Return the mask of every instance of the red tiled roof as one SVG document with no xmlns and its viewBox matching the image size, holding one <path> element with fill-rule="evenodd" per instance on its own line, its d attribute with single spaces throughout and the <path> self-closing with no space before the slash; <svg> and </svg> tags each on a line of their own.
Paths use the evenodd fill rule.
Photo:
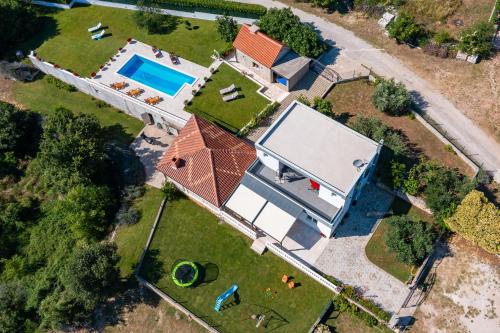
<svg viewBox="0 0 500 333">
<path fill-rule="evenodd" d="M 258 31 L 254 33 L 250 30 L 250 26 L 246 24 L 243 24 L 236 38 L 233 43 L 234 47 L 270 69 L 276 61 L 281 51 L 285 46 L 285 45 L 271 38 L 263 33 Z"/>
<path fill-rule="evenodd" d="M 238 185 L 245 171 L 256 158 L 256 153 L 253 146 L 205 120 L 193 115 L 188 121 L 185 126 L 157 165 L 157 169 L 173 180 L 217 207 L 221 206 Z M 172 161 L 174 157 L 181 160 L 180 167 L 176 169 L 172 167 Z"/>
</svg>

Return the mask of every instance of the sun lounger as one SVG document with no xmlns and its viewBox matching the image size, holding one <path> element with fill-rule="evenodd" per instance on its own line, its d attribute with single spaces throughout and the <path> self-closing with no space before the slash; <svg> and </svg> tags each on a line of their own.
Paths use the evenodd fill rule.
<svg viewBox="0 0 500 333">
<path fill-rule="evenodd" d="M 134 89 L 130 90 L 127 93 L 128 96 L 135 97 L 141 94 L 142 92 L 143 94 L 143 89 L 139 88 Z"/>
<path fill-rule="evenodd" d="M 88 32 L 92 32 L 91 33 L 96 31 L 100 29 L 102 25 L 102 24 L 100 21 L 97 25 L 88 29 Z"/>
<path fill-rule="evenodd" d="M 175 53 L 170 53 L 169 56 L 172 63 L 176 65 L 179 64 L 179 60 L 177 56 L 178 55 L 173 54 Z"/>
<path fill-rule="evenodd" d="M 160 96 L 156 96 L 154 97 L 150 97 L 145 99 L 145 102 L 150 105 L 154 105 L 159 103 L 161 101 L 161 97 Z"/>
<path fill-rule="evenodd" d="M 98 34 L 95 34 L 91 36 L 91 39 L 95 40 L 99 40 L 104 36 L 105 32 L 105 30 L 101 30 Z"/>
<path fill-rule="evenodd" d="M 232 93 L 233 94 L 223 96 L 223 101 L 228 102 L 237 98 L 238 98 L 239 95 L 238 92 L 236 92 Z"/>
<path fill-rule="evenodd" d="M 233 84 L 232 84 L 228 87 L 224 88 L 220 90 L 220 94 L 223 95 L 233 92 L 236 88 L 237 87 Z"/>
<path fill-rule="evenodd" d="M 155 53 L 155 57 L 157 58 L 161 58 L 163 55 L 161 51 L 161 50 L 158 49 Z"/>
<path fill-rule="evenodd" d="M 116 90 L 120 90 L 126 87 L 127 84 L 124 82 L 117 82 L 110 84 L 110 87 Z"/>
</svg>

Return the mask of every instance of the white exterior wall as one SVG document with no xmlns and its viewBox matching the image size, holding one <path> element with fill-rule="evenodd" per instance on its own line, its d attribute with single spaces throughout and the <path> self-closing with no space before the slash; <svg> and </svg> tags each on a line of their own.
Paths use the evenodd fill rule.
<svg viewBox="0 0 500 333">
<path fill-rule="evenodd" d="M 53 76 L 65 82 L 74 86 L 80 91 L 99 99 L 128 114 L 138 119 L 143 120 L 141 116 L 144 112 L 152 115 L 156 123 L 165 124 L 178 129 L 183 128 L 187 121 L 175 115 L 153 106 L 148 105 L 136 99 L 130 97 L 123 93 L 114 90 L 91 79 L 77 76 L 70 72 L 64 69 L 54 67 L 52 64 L 38 60 L 35 56 L 31 55 L 29 57 L 33 65 L 45 73 Z"/>
<path fill-rule="evenodd" d="M 267 167 L 277 172 L 280 170 L 280 161 L 260 150 L 256 150 L 257 156 L 257 158 Z"/>
<path fill-rule="evenodd" d="M 236 52 L 236 56 L 237 60 L 250 70 L 252 71 L 268 82 L 272 82 L 273 80 L 273 73 L 271 69 L 266 67 L 257 61 L 253 59 L 244 53 L 237 49 Z M 256 63 L 259 67 L 254 67 L 252 63 Z"/>
<path fill-rule="evenodd" d="M 320 198 L 335 206 L 335 207 L 342 208 L 345 203 L 345 202 L 344 198 L 325 187 L 324 186 L 320 186 L 319 192 L 318 194 Z"/>
</svg>

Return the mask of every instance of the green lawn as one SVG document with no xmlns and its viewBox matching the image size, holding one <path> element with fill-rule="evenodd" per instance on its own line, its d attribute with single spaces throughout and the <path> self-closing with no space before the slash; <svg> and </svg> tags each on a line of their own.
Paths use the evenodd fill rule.
<svg viewBox="0 0 500 333">
<path fill-rule="evenodd" d="M 219 225 L 217 217 L 188 199 L 180 199 L 167 205 L 155 235 L 148 255 L 141 270 L 142 275 L 196 314 L 212 324 L 221 332 L 307 332 L 323 308 L 332 293 L 287 263 L 270 253 L 259 256 L 250 249 L 251 241 L 228 225 Z M 172 266 L 178 259 L 189 259 L 205 267 L 203 282 L 194 288 L 183 288 L 175 286 L 169 274 Z M 213 310 L 216 298 L 234 283 L 238 284 L 240 302 L 225 309 L 219 314 Z M 253 314 L 266 314 L 267 329 L 256 330 L 256 321 L 249 318 Z M 280 281 L 283 274 L 292 275 L 296 283 L 301 283 L 298 288 L 291 290 Z M 273 297 L 266 295 L 266 288 L 271 288 Z M 231 304 L 231 298 L 226 302 Z"/>
<path fill-rule="evenodd" d="M 122 226 L 118 228 L 115 240 L 118 248 L 118 252 L 120 259 L 118 266 L 122 277 L 126 278 L 130 277 L 138 262 L 145 246 L 149 233 L 154 221 L 162 200 L 164 196 L 162 191 L 152 187 L 146 186 L 146 191 L 143 197 L 139 198 L 134 202 L 134 206 L 141 214 L 140 220 L 136 224 L 129 226 Z"/>
<path fill-rule="evenodd" d="M 106 129 L 108 134 L 108 139 L 113 139 L 118 140 L 124 143 L 130 143 L 145 125 L 141 121 L 118 110 L 111 107 L 97 107 L 99 101 L 94 99 L 90 96 L 80 92 L 70 92 L 57 88 L 54 84 L 49 84 L 47 80 L 48 76 L 46 76 L 41 79 L 30 83 L 24 83 L 18 82 L 14 85 L 13 94 L 16 101 L 25 107 L 41 114 L 47 114 L 54 111 L 57 107 L 62 106 L 69 109 L 74 112 L 79 112 L 94 115 Z"/>
<path fill-rule="evenodd" d="M 204 86 L 186 109 L 189 112 L 197 114 L 209 120 L 234 133 L 238 132 L 244 126 L 270 102 L 257 93 L 258 85 L 224 63 L 215 74 L 212 75 L 208 83 Z M 219 90 L 229 86 L 234 83 L 240 96 L 239 98 L 229 102 L 223 102 Z"/>
<path fill-rule="evenodd" d="M 368 259 L 381 268 L 401 281 L 406 282 L 411 275 L 412 267 L 402 263 L 398 260 L 395 253 L 389 250 L 385 243 L 385 236 L 390 226 L 384 219 L 380 223 L 367 245 L 365 251 Z M 401 199 L 395 198 L 391 206 L 392 214 L 399 215 L 406 215 L 429 222 L 432 222 L 432 217 L 429 215 Z"/>
<path fill-rule="evenodd" d="M 145 29 L 138 28 L 133 18 L 134 11 L 96 6 L 87 6 L 83 7 L 76 7 L 70 10 L 62 10 L 48 15 L 45 19 L 45 23 L 33 39 L 20 46 L 24 49 L 36 49 L 39 56 L 45 60 L 56 63 L 64 68 L 68 68 L 85 76 L 89 75 L 116 53 L 118 48 L 125 46 L 128 36 L 145 43 L 156 46 L 167 51 L 173 51 L 182 57 L 204 66 L 208 66 L 212 61 L 210 57 L 214 49 L 219 50 L 225 47 L 226 43 L 219 38 L 214 22 L 202 20 L 189 19 L 190 27 L 185 25 L 186 19 L 179 18 L 179 23 L 175 30 L 167 34 L 159 34 L 149 35 Z M 87 29 L 101 21 L 106 31 L 106 37 L 98 41 L 91 40 L 90 35 Z"/>
</svg>

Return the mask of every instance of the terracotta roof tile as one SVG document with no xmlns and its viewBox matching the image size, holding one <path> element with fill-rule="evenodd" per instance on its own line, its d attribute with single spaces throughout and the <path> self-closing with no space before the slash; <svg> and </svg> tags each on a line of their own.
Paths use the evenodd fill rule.
<svg viewBox="0 0 500 333">
<path fill-rule="evenodd" d="M 280 42 L 273 39 L 263 33 L 258 31 L 254 33 L 250 30 L 250 26 L 246 24 L 243 24 L 236 38 L 233 43 L 234 47 L 265 66 L 271 68 L 278 58 L 285 45 Z"/>
<path fill-rule="evenodd" d="M 158 164 L 157 169 L 173 180 L 219 208 L 238 185 L 246 170 L 256 157 L 256 153 L 253 146 L 205 120 L 193 115 L 188 121 L 178 136 L 164 155 Z M 172 161 L 174 157 L 180 159 L 182 164 L 178 169 L 172 168 Z"/>
</svg>

